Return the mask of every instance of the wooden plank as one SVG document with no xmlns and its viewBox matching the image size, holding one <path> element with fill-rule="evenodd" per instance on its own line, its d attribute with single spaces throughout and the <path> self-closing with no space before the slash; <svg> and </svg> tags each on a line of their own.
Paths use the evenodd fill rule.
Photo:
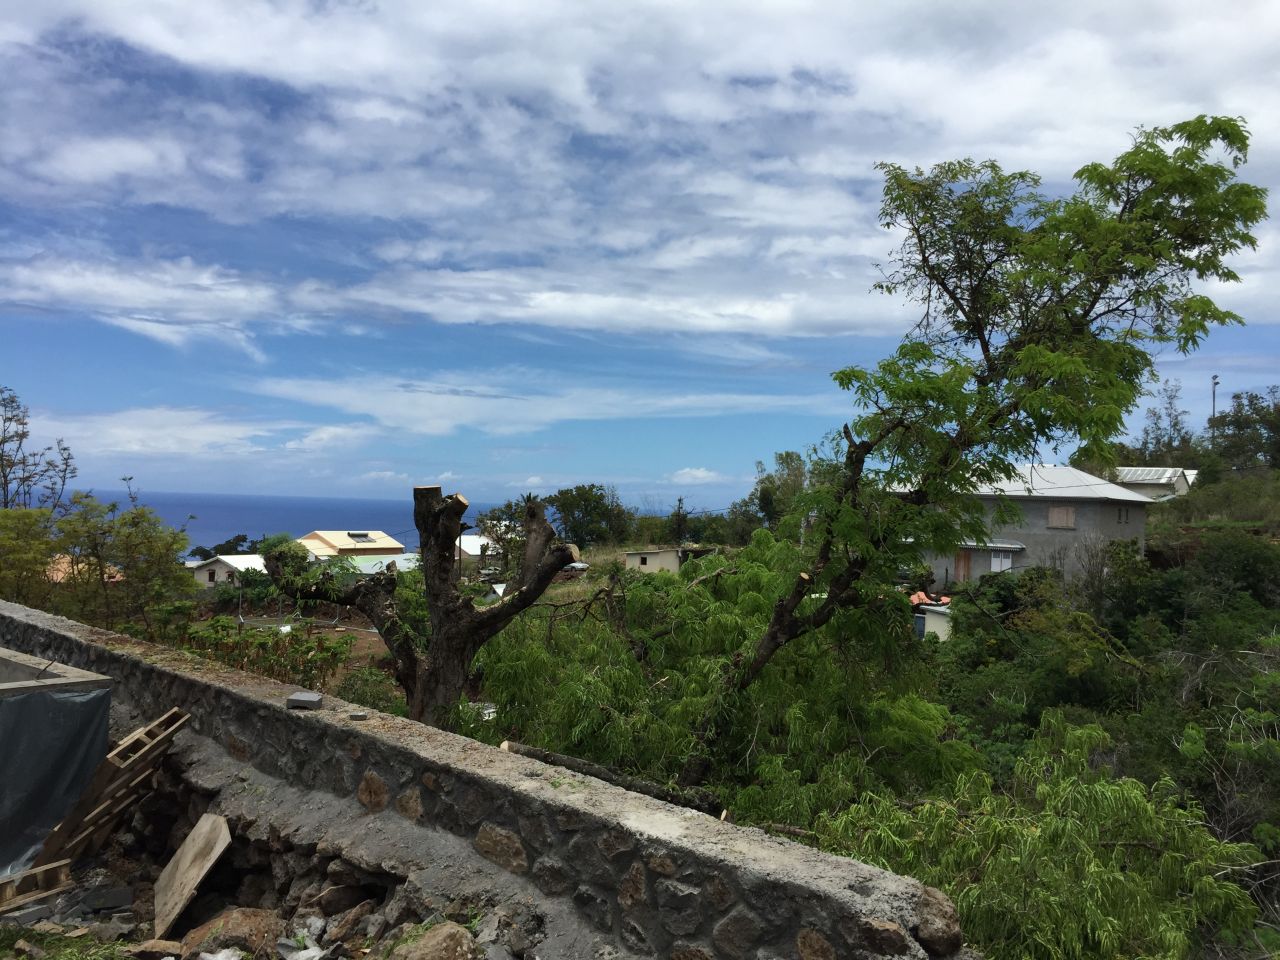
<svg viewBox="0 0 1280 960">
<path fill-rule="evenodd" d="M 26 905 L 68 890 L 74 885 L 71 880 L 49 889 L 37 890 L 17 897 L 0 906 L 0 915 Z"/>
<path fill-rule="evenodd" d="M 47 892 L 54 887 L 67 884 L 70 880 L 70 859 L 64 859 L 44 866 L 34 867 L 20 873 L 9 876 L 0 882 L 0 912 L 13 909 L 19 900 L 26 903 L 31 899 L 29 894 Z"/>
<path fill-rule="evenodd" d="M 163 938 L 193 897 L 201 881 L 232 841 L 225 817 L 206 813 L 200 819 L 161 873 L 154 886 L 155 898 L 154 937 Z"/>
</svg>

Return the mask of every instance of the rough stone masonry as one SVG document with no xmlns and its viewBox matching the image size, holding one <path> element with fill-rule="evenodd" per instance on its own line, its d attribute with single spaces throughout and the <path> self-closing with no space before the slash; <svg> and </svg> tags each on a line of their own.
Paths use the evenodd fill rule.
<svg viewBox="0 0 1280 960">
<path fill-rule="evenodd" d="M 178 705 L 193 716 L 181 743 L 189 780 L 208 809 L 229 814 L 235 832 L 295 837 L 297 850 L 357 863 L 392 880 L 407 917 L 428 915 L 428 902 L 457 888 L 490 885 L 536 906 L 547 942 L 526 957 L 660 956 L 681 960 L 825 960 L 880 957 L 945 958 L 967 955 L 953 905 L 946 896 L 918 881 L 738 826 L 420 724 L 370 711 L 366 720 L 351 719 L 352 705 L 328 697 L 319 711 L 288 711 L 284 703 L 295 688 L 9 603 L 0 602 L 0 646 L 111 676 L 123 706 L 146 718 Z"/>
</svg>

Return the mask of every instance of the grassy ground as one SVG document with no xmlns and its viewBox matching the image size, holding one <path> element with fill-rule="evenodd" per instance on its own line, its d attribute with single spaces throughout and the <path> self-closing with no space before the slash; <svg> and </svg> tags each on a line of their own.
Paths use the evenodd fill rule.
<svg viewBox="0 0 1280 960">
<path fill-rule="evenodd" d="M 13 926 L 0 926 L 0 958 L 22 957 L 15 948 L 17 941 L 23 940 L 43 951 L 45 955 L 44 960 L 127 960 L 128 956 L 124 950 L 126 943 L 103 943 L 88 935 L 74 938 L 63 935 L 36 932 L 29 928 Z"/>
</svg>

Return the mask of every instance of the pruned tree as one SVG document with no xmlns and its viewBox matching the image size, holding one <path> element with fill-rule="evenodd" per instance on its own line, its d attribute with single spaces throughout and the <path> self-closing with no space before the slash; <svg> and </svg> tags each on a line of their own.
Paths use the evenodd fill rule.
<svg viewBox="0 0 1280 960">
<path fill-rule="evenodd" d="M 813 514 L 810 558 L 777 599 L 767 629 L 725 671 L 726 696 L 717 699 L 697 734 L 705 748 L 719 724 L 735 722 L 733 691 L 745 691 L 796 638 L 827 628 L 839 642 L 879 643 L 903 613 L 893 586 L 899 570 L 916 565 L 927 552 L 947 553 L 963 540 L 987 537 L 987 516 L 974 491 L 986 484 L 1013 481 L 1018 463 L 1039 460 L 1042 449 L 1074 441 L 1100 452 L 1120 430 L 1151 376 L 1155 349 L 1194 350 L 1212 327 L 1242 322 L 1195 288 L 1195 283 L 1238 281 L 1227 261 L 1231 254 L 1256 242 L 1249 230 L 1264 218 L 1266 190 L 1236 180 L 1236 170 L 1247 158 L 1248 134 L 1240 120 L 1202 116 L 1173 126 L 1140 131 L 1113 165 L 1091 164 L 1076 172 L 1076 192 L 1061 197 L 1040 193 L 1038 176 L 966 160 L 942 163 L 927 171 L 886 164 L 881 223 L 905 239 L 877 288 L 919 304 L 921 319 L 895 352 L 872 369 L 852 367 L 834 373 L 835 381 L 853 394 L 861 412 L 844 427 L 837 482 L 811 493 L 803 506 Z M 709 773 L 708 751 L 694 749 L 682 779 L 698 783 Z M 995 519 L 1010 520 L 1013 507 L 1003 505 Z"/>
<path fill-rule="evenodd" d="M 556 532 L 547 521 L 543 504 L 537 499 L 526 502 L 524 517 L 524 558 L 517 578 L 508 585 L 502 600 L 481 607 L 462 591 L 452 571 L 458 537 L 463 533 L 463 518 L 469 504 L 462 494 L 443 495 L 438 485 L 414 488 L 414 520 L 420 539 L 425 598 L 430 615 L 431 633 L 426 652 L 426 665 L 419 683 L 419 708 L 411 708 L 411 716 L 440 727 L 463 691 L 472 662 L 483 645 L 541 597 L 557 573 L 580 556 L 575 545 L 556 542 Z"/>
<path fill-rule="evenodd" d="M 414 488 L 414 520 L 420 540 L 423 595 L 430 619 L 426 636 L 412 628 L 397 596 L 399 585 L 395 569 L 357 580 L 338 569 L 327 568 L 314 575 L 307 573 L 305 550 L 291 541 L 268 543 L 263 554 L 268 572 L 283 593 L 297 600 L 334 602 L 356 608 L 370 620 L 395 660 L 395 676 L 407 695 L 409 717 L 434 726 L 447 727 L 452 710 L 463 695 L 472 662 L 480 649 L 518 615 L 537 601 L 565 565 L 579 558 L 575 545 L 556 542 L 556 533 L 546 519 L 544 505 L 534 498 L 524 501 L 524 557 L 517 578 L 509 583 L 502 601 L 479 606 L 454 576 L 458 538 L 466 528 L 463 519 L 469 504 L 462 494 L 443 496 L 440 486 Z"/>
</svg>

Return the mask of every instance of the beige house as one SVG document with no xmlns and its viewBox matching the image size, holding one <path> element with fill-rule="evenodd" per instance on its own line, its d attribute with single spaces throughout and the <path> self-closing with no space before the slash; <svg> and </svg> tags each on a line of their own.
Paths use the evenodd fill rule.
<svg viewBox="0 0 1280 960">
<path fill-rule="evenodd" d="M 649 572 L 665 571 L 676 573 L 685 561 L 706 555 L 713 552 L 712 548 L 692 547 L 656 547 L 626 552 L 626 568 Z"/>
<path fill-rule="evenodd" d="M 316 558 L 339 556 L 370 556 L 401 555 L 406 551 L 403 545 L 382 531 L 313 531 L 297 539 Z"/>
<path fill-rule="evenodd" d="M 263 558 L 259 555 L 251 555 L 234 555 L 218 556 L 194 565 L 190 568 L 197 586 L 210 587 L 222 583 L 237 583 L 241 573 L 248 570 L 266 573 Z"/>
</svg>

